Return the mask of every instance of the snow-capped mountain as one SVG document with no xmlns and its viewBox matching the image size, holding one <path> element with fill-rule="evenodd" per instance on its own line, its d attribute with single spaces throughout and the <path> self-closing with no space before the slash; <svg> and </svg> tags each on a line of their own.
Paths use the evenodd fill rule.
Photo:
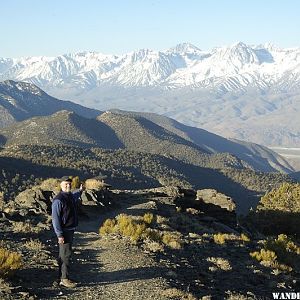
<svg viewBox="0 0 300 300">
<path fill-rule="evenodd" d="M 94 87 L 104 84 L 117 85 L 128 87 L 146 87 L 151 86 L 169 88 L 197 87 L 218 88 L 228 91 L 240 89 L 251 85 L 262 88 L 282 86 L 286 79 L 293 80 L 288 85 L 299 83 L 300 61 L 300 48 L 286 49 L 277 48 L 271 45 L 249 46 L 240 42 L 230 46 L 215 48 L 210 51 L 203 51 L 188 43 L 180 44 L 173 48 L 162 51 L 155 51 L 147 49 L 143 49 L 123 55 L 108 55 L 92 52 L 85 52 L 73 54 L 67 54 L 56 57 L 28 57 L 16 59 L 0 59 L 0 75 L 2 80 L 9 79 L 32 82 L 42 87 L 57 87 L 65 84 L 74 85 L 81 83 L 81 88 Z"/>
<path fill-rule="evenodd" d="M 295 121 L 300 112 L 299 98 L 300 92 L 300 48 L 280 48 L 270 44 L 250 46 L 240 42 L 229 46 L 218 47 L 206 52 L 187 42 L 162 51 L 143 49 L 122 55 L 109 55 L 93 52 L 86 52 L 50 57 L 0 58 L 0 81 L 9 79 L 34 83 L 48 93 L 58 98 L 72 100 L 83 105 L 102 110 L 114 108 L 139 111 L 150 111 L 172 117 L 185 124 L 204 128 L 224 136 L 247 140 L 266 145 L 300 146 L 300 126 Z"/>
</svg>

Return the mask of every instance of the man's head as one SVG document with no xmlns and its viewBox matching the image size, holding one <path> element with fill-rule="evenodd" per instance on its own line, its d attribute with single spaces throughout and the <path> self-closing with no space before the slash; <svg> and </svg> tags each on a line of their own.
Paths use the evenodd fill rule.
<svg viewBox="0 0 300 300">
<path fill-rule="evenodd" d="M 63 192 L 71 192 L 71 187 L 72 179 L 66 176 L 62 178 L 61 177 L 61 181 L 60 185 Z"/>
</svg>

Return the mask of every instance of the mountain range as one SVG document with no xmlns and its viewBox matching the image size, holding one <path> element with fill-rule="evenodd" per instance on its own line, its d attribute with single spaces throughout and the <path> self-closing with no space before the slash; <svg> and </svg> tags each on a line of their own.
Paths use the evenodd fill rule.
<svg viewBox="0 0 300 300">
<path fill-rule="evenodd" d="M 269 44 L 252 46 L 239 42 L 232 45 L 215 48 L 209 51 L 204 51 L 188 43 L 184 43 L 163 51 L 143 49 L 122 55 L 109 55 L 93 52 L 84 52 L 51 57 L 0 58 L 0 80 L 15 80 L 33 83 L 55 97 L 62 99 L 70 99 L 79 104 L 99 110 L 117 109 L 153 112 L 173 118 L 187 125 L 206 129 L 223 136 L 240 139 L 270 146 L 300 146 L 300 126 L 296 120 L 299 113 L 300 48 L 282 49 Z"/>
</svg>

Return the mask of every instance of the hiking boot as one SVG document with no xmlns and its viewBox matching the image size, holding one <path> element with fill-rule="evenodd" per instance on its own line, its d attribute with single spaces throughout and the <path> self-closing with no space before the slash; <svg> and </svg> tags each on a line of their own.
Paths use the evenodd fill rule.
<svg viewBox="0 0 300 300">
<path fill-rule="evenodd" d="M 58 283 L 62 286 L 69 288 L 74 288 L 78 285 L 76 283 L 68 279 L 61 279 L 60 283 Z"/>
</svg>

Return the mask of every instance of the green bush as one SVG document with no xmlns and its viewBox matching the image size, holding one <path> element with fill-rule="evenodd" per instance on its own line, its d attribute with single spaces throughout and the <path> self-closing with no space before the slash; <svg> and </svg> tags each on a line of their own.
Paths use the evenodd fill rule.
<svg viewBox="0 0 300 300">
<path fill-rule="evenodd" d="M 264 195 L 261 199 L 257 208 L 257 210 L 271 210 L 287 212 L 296 213 L 300 213 L 300 184 L 287 183 L 283 183 L 279 188 L 272 189 L 272 190 Z"/>
<path fill-rule="evenodd" d="M 250 219 L 254 222 L 258 229 L 266 234 L 277 235 L 283 233 L 290 235 L 300 236 L 300 184 L 284 183 L 278 188 L 273 189 L 262 197 L 258 205 L 255 213 L 250 214 Z"/>
</svg>

